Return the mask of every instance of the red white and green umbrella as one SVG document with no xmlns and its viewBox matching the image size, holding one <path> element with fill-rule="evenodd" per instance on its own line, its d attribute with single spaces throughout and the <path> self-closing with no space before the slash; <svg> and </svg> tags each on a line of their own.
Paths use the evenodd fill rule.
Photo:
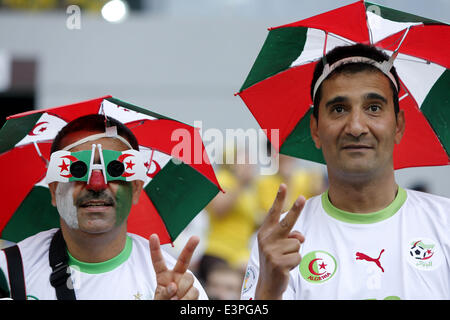
<svg viewBox="0 0 450 320">
<path fill-rule="evenodd" d="M 59 227 L 59 214 L 51 204 L 50 194 L 45 179 L 50 150 L 51 142 L 61 128 L 70 121 L 81 116 L 100 113 L 117 119 L 131 129 L 136 136 L 148 168 L 147 179 L 138 204 L 132 207 L 128 220 L 128 231 L 148 238 L 151 233 L 158 233 L 161 243 L 171 243 L 185 227 L 209 202 L 221 189 L 205 151 L 198 129 L 109 96 L 64 106 L 18 114 L 9 117 L 0 132 L 0 164 L 3 173 L 1 191 L 3 207 L 0 216 L 0 238 L 16 242 L 36 233 L 54 227 Z M 196 152 L 201 152 L 202 157 L 196 156 Z"/>
<path fill-rule="evenodd" d="M 247 106 L 261 127 L 268 131 L 268 138 L 280 153 L 325 164 L 321 151 L 316 149 L 310 136 L 309 121 L 312 112 L 310 90 L 314 67 L 324 54 L 337 46 L 361 43 L 373 45 L 390 55 L 398 49 L 398 55 L 394 62 L 401 84 L 399 95 L 400 107 L 405 112 L 406 128 L 402 142 L 394 148 L 394 169 L 409 167 L 445 165 L 450 163 L 450 65 L 450 25 L 363 1 L 358 2 L 296 22 L 276 27 L 270 29 L 264 44 L 252 68 L 238 94 Z M 279 141 L 269 133 L 274 129 L 279 129 Z"/>
</svg>

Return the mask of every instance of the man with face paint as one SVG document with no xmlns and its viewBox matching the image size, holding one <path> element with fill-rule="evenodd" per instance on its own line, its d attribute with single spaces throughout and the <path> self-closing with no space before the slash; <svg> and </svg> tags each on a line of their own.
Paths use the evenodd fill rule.
<svg viewBox="0 0 450 320">
<path fill-rule="evenodd" d="M 56 299 L 58 295 L 49 280 L 52 269 L 49 265 L 49 246 L 58 231 L 62 233 L 63 242 L 66 246 L 70 276 L 67 280 L 67 286 L 74 291 L 75 299 L 174 299 L 208 299 L 198 280 L 188 270 L 190 260 L 199 241 L 199 237 L 191 237 L 176 262 L 168 253 L 161 250 L 157 234 L 152 235 L 149 240 L 127 232 L 127 218 L 133 204 L 137 203 L 143 187 L 143 181 L 138 179 L 129 181 L 107 179 L 110 173 L 105 164 L 107 153 L 135 152 L 139 147 L 135 137 L 127 127 L 114 119 L 100 115 L 89 115 L 77 119 L 68 124 L 62 129 L 54 140 L 51 151 L 52 155 L 47 175 L 52 202 L 60 214 L 61 232 L 57 229 L 48 230 L 26 239 L 18 244 L 22 258 L 27 299 Z M 72 181 L 66 178 L 53 179 L 53 157 L 57 152 L 66 154 L 66 158 L 85 153 L 90 154 L 91 161 L 83 173 L 85 178 L 74 179 L 75 171 L 71 175 Z M 8 264 L 2 251 L 0 255 L 0 274 L 9 286 L 2 291 L 11 291 L 11 285 Z M 61 172 L 66 167 L 59 167 L 57 173 Z M 64 166 L 69 165 L 65 162 L 57 162 Z"/>
</svg>

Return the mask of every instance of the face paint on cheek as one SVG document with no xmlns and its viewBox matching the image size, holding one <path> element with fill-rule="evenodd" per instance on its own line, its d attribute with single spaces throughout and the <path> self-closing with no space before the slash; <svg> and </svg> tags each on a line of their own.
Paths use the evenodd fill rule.
<svg viewBox="0 0 450 320">
<path fill-rule="evenodd" d="M 132 189 L 131 184 L 122 185 L 121 183 L 118 187 L 116 194 L 116 221 L 115 225 L 118 226 L 122 224 L 127 218 L 130 212 L 132 205 Z"/>
<path fill-rule="evenodd" d="M 58 183 L 55 193 L 56 203 L 57 208 L 59 213 L 61 217 L 70 228 L 75 229 L 79 228 L 78 222 L 77 209 L 74 204 L 73 197 L 73 192 L 74 182 L 67 183 Z"/>
</svg>

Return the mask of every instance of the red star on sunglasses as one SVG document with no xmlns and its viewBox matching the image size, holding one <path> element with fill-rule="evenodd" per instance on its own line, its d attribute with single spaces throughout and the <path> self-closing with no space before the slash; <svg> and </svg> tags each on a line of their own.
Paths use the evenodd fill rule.
<svg viewBox="0 0 450 320">
<path fill-rule="evenodd" d="M 68 171 L 69 171 L 69 164 L 67 164 L 63 161 L 65 160 L 63 160 L 61 165 L 57 166 L 61 168 L 61 171 L 59 172 Z"/>
<path fill-rule="evenodd" d="M 132 170 L 134 165 L 136 164 L 134 163 L 130 160 L 129 162 L 126 162 L 126 169 L 131 169 Z"/>
</svg>

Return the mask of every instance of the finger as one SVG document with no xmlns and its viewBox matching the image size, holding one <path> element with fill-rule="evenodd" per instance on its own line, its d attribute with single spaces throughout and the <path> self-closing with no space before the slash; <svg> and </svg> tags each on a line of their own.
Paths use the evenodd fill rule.
<svg viewBox="0 0 450 320">
<path fill-rule="evenodd" d="M 289 211 L 284 218 L 280 221 L 278 225 L 279 227 L 278 229 L 280 234 L 287 236 L 292 229 L 296 222 L 305 204 L 306 199 L 302 196 L 299 196 Z"/>
<path fill-rule="evenodd" d="M 280 216 L 283 209 L 284 203 L 286 197 L 287 189 L 286 184 L 282 183 L 279 188 L 275 199 L 261 228 L 265 228 L 263 227 L 269 225 L 274 225 L 279 222 Z"/>
<path fill-rule="evenodd" d="M 295 231 L 290 232 L 288 236 L 288 238 L 292 238 L 296 239 L 302 244 L 304 243 L 305 239 L 304 235 L 298 231 L 294 230 Z"/>
<path fill-rule="evenodd" d="M 279 260 L 279 264 L 281 267 L 286 269 L 290 271 L 291 270 L 299 265 L 301 261 L 301 257 L 300 253 L 296 252 L 291 253 L 287 254 L 286 254 L 280 257 Z"/>
<path fill-rule="evenodd" d="M 180 273 L 182 274 L 186 272 L 190 264 L 191 259 L 196 248 L 199 243 L 200 239 L 196 236 L 192 236 L 188 241 L 180 254 L 178 258 L 175 266 L 173 269 L 174 272 Z"/>
<path fill-rule="evenodd" d="M 164 272 L 168 270 L 165 263 L 160 247 L 160 243 L 159 238 L 156 234 L 152 234 L 149 239 L 150 252 L 151 256 L 152 263 L 156 274 L 158 274 Z"/>
<path fill-rule="evenodd" d="M 180 299 L 183 300 L 198 300 L 199 296 L 199 290 L 193 286 L 188 290 L 188 292 Z"/>
<path fill-rule="evenodd" d="M 183 275 L 179 280 L 177 284 L 178 289 L 176 293 L 177 297 L 180 299 L 182 299 L 187 293 L 194 283 L 194 278 L 192 274 L 187 272 L 183 274 Z"/>
<path fill-rule="evenodd" d="M 177 288 L 176 284 L 173 281 L 166 286 L 162 286 L 158 285 L 155 291 L 154 301 L 155 300 L 166 300 L 171 299 L 176 296 Z"/>
<path fill-rule="evenodd" d="M 301 245 L 300 241 L 298 239 L 294 238 L 287 238 L 285 239 L 280 239 L 277 243 L 277 248 L 279 249 L 274 249 L 278 252 L 282 254 L 287 254 L 297 252 L 299 252 Z"/>
</svg>

